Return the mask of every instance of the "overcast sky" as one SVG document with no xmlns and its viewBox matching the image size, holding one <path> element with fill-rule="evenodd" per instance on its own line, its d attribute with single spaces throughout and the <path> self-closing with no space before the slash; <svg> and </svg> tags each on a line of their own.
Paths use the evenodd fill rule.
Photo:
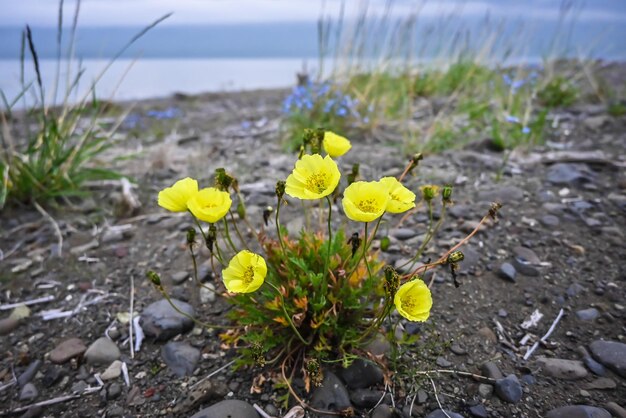
<svg viewBox="0 0 626 418">
<path fill-rule="evenodd" d="M 169 25 L 291 21 L 312 21 L 318 18 L 322 9 L 331 16 L 336 17 L 342 0 L 83 0 L 81 4 L 80 26 L 114 26 L 143 25 L 169 12 L 175 12 L 164 24 Z M 394 0 L 393 14 L 406 14 L 418 8 L 421 16 L 434 16 L 459 11 L 468 16 L 483 16 L 489 11 L 494 17 L 533 17 L 543 19 L 553 19 L 558 17 L 561 0 L 484 0 L 480 1 L 446 0 Z M 56 26 L 59 1 L 52 0 L 0 0 L 0 26 L 22 26 L 27 23 L 33 26 Z M 593 0 L 575 2 L 580 13 L 579 18 L 585 20 L 600 20 L 610 22 L 626 20 L 626 0 Z M 387 0 L 369 0 L 369 11 L 383 12 Z M 65 0 L 65 22 L 69 22 L 77 0 Z M 354 13 L 366 2 L 359 0 L 346 0 L 349 15 Z"/>
</svg>

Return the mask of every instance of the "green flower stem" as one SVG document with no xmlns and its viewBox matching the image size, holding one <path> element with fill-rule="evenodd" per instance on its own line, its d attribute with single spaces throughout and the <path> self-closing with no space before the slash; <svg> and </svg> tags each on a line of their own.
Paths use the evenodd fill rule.
<svg viewBox="0 0 626 418">
<path fill-rule="evenodd" d="M 214 255 L 223 267 L 224 263 L 219 253 L 219 249 L 217 246 L 217 240 L 214 244 L 217 249 L 218 249 L 218 253 L 211 251 L 211 261 L 213 273 L 215 270 L 212 259 L 213 259 Z M 208 241 L 208 238 L 201 225 L 198 219 L 192 214 L 192 218 L 193 218 L 201 233 L 205 242 L 205 245 Z"/>
<path fill-rule="evenodd" d="M 331 223 L 332 207 L 332 203 L 329 197 L 326 196 L 329 208 L 328 213 L 327 228 L 328 226 L 328 248 L 327 253 L 324 264 L 324 270 L 323 274 L 324 280 L 323 279 L 324 287 L 323 292 L 326 287 L 326 281 L 328 274 L 331 253 L 332 239 L 332 228 Z"/>
<path fill-rule="evenodd" d="M 224 231 L 227 241 L 230 245 L 231 248 L 235 254 L 238 252 L 231 238 L 228 226 L 228 222 L 226 218 L 223 218 L 224 227 Z"/>
<path fill-rule="evenodd" d="M 193 244 L 189 244 L 189 250 L 191 255 L 193 267 L 194 288 L 192 292 L 192 299 L 194 308 L 199 308 L 200 304 L 200 297 L 199 292 L 200 282 L 198 276 L 198 271 L 197 264 L 196 255 L 193 248 Z"/>
<path fill-rule="evenodd" d="M 281 235 L 280 223 L 279 219 L 279 215 L 281 207 L 281 203 L 282 199 L 278 198 L 276 211 L 275 218 L 275 224 L 277 235 L 278 240 L 282 251 L 285 258 L 287 257 L 286 252 L 285 246 Z"/>
<path fill-rule="evenodd" d="M 240 231 L 237 225 L 237 223 L 234 217 L 232 210 L 229 210 L 229 211 L 231 218 L 232 223 L 234 227 L 236 233 L 238 237 L 241 242 L 245 247 L 245 248 L 249 250 L 249 246 L 247 244 L 246 240 L 244 240 L 243 236 Z"/>
<path fill-rule="evenodd" d="M 369 235 L 368 234 L 368 224 L 367 222 L 365 223 L 364 232 L 365 240 L 364 245 L 364 249 L 362 257 L 365 263 L 368 273 L 369 279 L 372 280 L 372 274 L 369 263 L 368 263 L 366 255 L 368 249 L 371 242 L 371 240 L 368 240 Z M 380 222 L 380 217 L 379 220 Z"/>
<path fill-rule="evenodd" d="M 403 264 L 400 268 L 402 268 L 411 263 L 411 267 L 407 270 L 412 270 L 414 266 L 418 259 L 422 256 L 423 252 L 428 244 L 436 234 L 440 228 L 443 223 L 445 217 L 446 209 L 446 203 L 442 204 L 439 220 L 433 229 L 432 226 L 433 221 L 432 212 L 432 203 L 428 202 L 430 210 L 430 218 L 428 234 L 422 244 L 419 248 L 414 256 L 410 260 Z"/>
<path fill-rule="evenodd" d="M 300 341 L 306 345 L 311 344 L 305 340 L 299 332 L 292 320 L 286 309 L 283 295 L 277 287 L 268 281 L 263 282 L 267 284 L 274 289 L 277 293 L 281 300 L 281 306 L 284 314 L 292 329 Z"/>
</svg>

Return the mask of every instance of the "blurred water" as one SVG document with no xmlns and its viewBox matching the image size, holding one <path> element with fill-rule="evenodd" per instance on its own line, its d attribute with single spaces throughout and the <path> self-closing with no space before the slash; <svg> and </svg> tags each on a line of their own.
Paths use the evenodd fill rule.
<svg viewBox="0 0 626 418">
<path fill-rule="evenodd" d="M 282 88 L 294 85 L 296 81 L 296 73 L 301 70 L 306 60 L 294 59 L 217 59 L 145 59 L 139 60 L 121 59 L 115 62 L 105 73 L 96 86 L 96 96 L 101 99 L 129 100 L 168 96 L 174 93 L 195 94 L 205 92 L 249 90 L 254 89 Z M 19 60 L 0 60 L 0 88 L 10 102 L 21 92 Z M 82 60 L 81 65 L 84 70 L 78 87 L 70 99 L 71 103 L 80 100 L 88 91 L 93 81 L 107 64 L 107 60 Z M 51 103 L 57 65 L 56 60 L 45 59 L 40 62 L 42 81 L 45 88 L 47 102 Z M 65 90 L 66 71 L 67 61 L 63 61 L 61 67 L 60 85 L 57 96 L 57 104 L 61 100 Z M 36 80 L 31 62 L 26 62 L 25 80 Z M 77 72 L 76 61 L 71 70 L 73 78 Z"/>
</svg>

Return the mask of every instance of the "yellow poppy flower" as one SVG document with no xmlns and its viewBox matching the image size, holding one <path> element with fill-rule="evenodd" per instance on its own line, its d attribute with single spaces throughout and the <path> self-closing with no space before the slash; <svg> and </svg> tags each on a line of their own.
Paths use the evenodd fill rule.
<svg viewBox="0 0 626 418">
<path fill-rule="evenodd" d="M 211 187 L 200 190 L 190 198 L 187 204 L 190 211 L 197 219 L 211 223 L 215 223 L 224 217 L 231 207 L 232 202 L 229 193 Z"/>
<path fill-rule="evenodd" d="M 197 180 L 188 177 L 178 181 L 172 186 L 161 190 L 158 195 L 158 205 L 172 212 L 182 212 L 188 209 L 187 204 L 188 200 L 198 192 L 198 185 Z"/>
<path fill-rule="evenodd" d="M 322 157 L 318 154 L 305 155 L 295 163 L 295 167 L 291 174 L 287 177 L 285 191 L 289 195 L 296 198 L 307 200 L 318 199 L 330 195 L 338 185 L 340 177 L 340 173 L 336 163 L 330 156 Z"/>
<path fill-rule="evenodd" d="M 346 138 L 342 136 L 336 134 L 330 131 L 326 131 L 324 134 L 323 143 L 323 147 L 326 153 L 331 157 L 335 158 L 343 155 L 351 149 L 351 145 L 350 141 Z"/>
<path fill-rule="evenodd" d="M 222 276 L 225 287 L 229 292 L 238 293 L 248 293 L 256 291 L 263 283 L 267 273 L 267 266 L 263 257 L 247 250 L 242 250 L 231 259 L 227 268 L 222 271 Z"/>
<path fill-rule="evenodd" d="M 381 182 L 369 182 L 359 181 L 351 184 L 345 189 L 342 204 L 344 211 L 349 219 L 362 222 L 369 222 L 378 218 L 383 215 L 390 200 L 388 190 Z"/>
<path fill-rule="evenodd" d="M 383 177 L 380 181 L 386 188 L 387 186 L 390 199 L 385 211 L 392 213 L 402 213 L 415 207 L 415 203 L 416 195 L 404 186 L 394 177 Z"/>
<path fill-rule="evenodd" d="M 394 300 L 395 307 L 401 315 L 411 321 L 417 321 L 422 322 L 428 319 L 432 305 L 432 299 L 430 290 L 424 282 L 420 279 L 415 279 L 404 284 L 398 289 L 395 295 Z"/>
</svg>

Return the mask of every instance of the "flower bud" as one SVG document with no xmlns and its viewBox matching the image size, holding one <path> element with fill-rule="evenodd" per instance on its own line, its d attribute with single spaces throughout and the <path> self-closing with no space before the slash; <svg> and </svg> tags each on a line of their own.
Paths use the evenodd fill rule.
<svg viewBox="0 0 626 418">
<path fill-rule="evenodd" d="M 422 192 L 423 197 L 425 201 L 429 202 L 436 197 L 439 191 L 439 187 L 435 185 L 426 185 L 419 187 Z"/>
<path fill-rule="evenodd" d="M 215 170 L 215 183 L 217 189 L 223 191 L 227 191 L 230 186 L 235 182 L 234 178 L 228 174 L 226 172 L 224 168 L 219 168 Z"/>
<path fill-rule="evenodd" d="M 390 245 L 390 238 L 387 236 L 386 236 L 382 238 L 380 242 L 380 249 L 385 252 L 389 249 Z"/>
<path fill-rule="evenodd" d="M 398 274 L 394 268 L 388 265 L 384 269 L 384 278 L 385 276 L 384 289 L 386 294 L 389 298 L 393 298 L 397 291 L 400 282 L 400 278 Z"/>
<path fill-rule="evenodd" d="M 359 163 L 354 163 L 356 164 L 353 164 L 351 172 L 347 175 L 347 178 L 348 186 L 353 183 L 355 182 L 359 175 L 359 171 L 360 167 Z"/>
<path fill-rule="evenodd" d="M 442 188 L 442 202 L 446 204 L 451 203 L 452 187 L 453 186 L 447 185 Z"/>
<path fill-rule="evenodd" d="M 187 243 L 190 246 L 195 243 L 196 231 L 193 227 L 189 227 L 191 228 L 188 228 L 186 237 Z"/>
<path fill-rule="evenodd" d="M 146 277 L 155 285 L 157 286 L 161 286 L 161 280 L 159 275 L 155 272 L 151 270 L 146 273 Z"/>
<path fill-rule="evenodd" d="M 449 264 L 455 264 L 464 260 L 464 256 L 463 252 L 459 251 L 455 251 L 448 255 L 447 262 Z"/>
<path fill-rule="evenodd" d="M 276 183 L 275 192 L 279 202 L 283 200 L 282 199 L 285 193 L 286 182 L 284 181 L 279 181 Z"/>
</svg>

